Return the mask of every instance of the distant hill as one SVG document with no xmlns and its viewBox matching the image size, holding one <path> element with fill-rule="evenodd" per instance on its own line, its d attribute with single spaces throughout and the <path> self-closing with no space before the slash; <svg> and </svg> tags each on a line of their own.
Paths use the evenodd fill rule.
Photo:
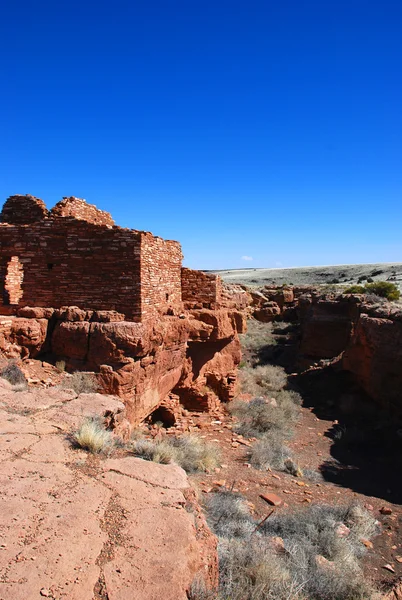
<svg viewBox="0 0 402 600">
<path fill-rule="evenodd" d="M 393 281 L 402 292 L 402 263 L 376 263 L 373 264 L 339 265 L 314 267 L 281 268 L 271 269 L 255 268 L 209 271 L 220 275 L 225 282 L 232 283 L 239 283 L 251 286 L 274 285 L 314 285 L 339 284 L 350 285 L 358 282 L 359 278 L 370 278 L 376 281 Z"/>
</svg>

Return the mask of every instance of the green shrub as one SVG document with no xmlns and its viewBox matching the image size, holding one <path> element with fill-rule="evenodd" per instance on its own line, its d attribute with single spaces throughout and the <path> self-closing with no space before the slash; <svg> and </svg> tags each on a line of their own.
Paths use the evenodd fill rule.
<svg viewBox="0 0 402 600">
<path fill-rule="evenodd" d="M 393 283 L 385 281 L 376 281 L 378 282 L 369 283 L 365 285 L 365 292 L 368 293 L 374 294 L 378 296 L 383 297 L 390 301 L 395 301 L 399 300 L 400 296 L 400 292 L 397 286 Z"/>
<path fill-rule="evenodd" d="M 360 285 L 353 285 L 348 288 L 344 290 L 344 294 L 364 294 L 365 292 L 365 287 Z"/>
<path fill-rule="evenodd" d="M 400 296 L 400 292 L 397 286 L 391 282 L 383 281 L 378 281 L 376 282 L 368 283 L 364 286 L 359 285 L 355 285 L 351 286 L 344 291 L 345 294 L 372 294 L 380 297 L 385 298 L 390 301 L 395 301 L 399 300 Z"/>
</svg>

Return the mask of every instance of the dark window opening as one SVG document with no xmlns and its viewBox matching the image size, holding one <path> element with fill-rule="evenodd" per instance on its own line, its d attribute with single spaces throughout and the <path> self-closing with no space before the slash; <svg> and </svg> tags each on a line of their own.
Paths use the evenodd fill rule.
<svg viewBox="0 0 402 600">
<path fill-rule="evenodd" d="M 166 301 L 170 300 L 169 299 L 169 295 L 170 294 L 166 293 Z"/>
<path fill-rule="evenodd" d="M 48 263 L 47 266 L 48 270 L 52 270 L 54 266 L 54 264 L 52 263 Z"/>
</svg>

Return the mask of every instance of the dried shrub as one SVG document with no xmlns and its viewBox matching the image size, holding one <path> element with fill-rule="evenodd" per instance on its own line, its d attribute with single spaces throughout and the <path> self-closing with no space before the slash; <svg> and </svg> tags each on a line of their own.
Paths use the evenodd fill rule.
<svg viewBox="0 0 402 600">
<path fill-rule="evenodd" d="M 88 417 L 83 422 L 80 427 L 72 436 L 73 441 L 76 446 L 93 453 L 98 453 L 105 452 L 113 446 L 113 438 L 111 433 L 105 429 L 101 420 L 96 417 Z"/>
<path fill-rule="evenodd" d="M 61 372 L 65 372 L 66 362 L 64 360 L 60 360 L 55 363 L 56 368 Z"/>
<path fill-rule="evenodd" d="M 171 445 L 164 441 L 156 441 L 145 439 L 139 439 L 134 441 L 134 443 L 131 448 L 136 457 L 163 464 L 169 464 L 173 459 L 174 455 L 174 451 Z"/>
<path fill-rule="evenodd" d="M 253 354 L 257 354 L 259 350 L 265 346 L 270 345 L 275 345 L 276 343 L 272 330 L 272 323 L 262 323 L 251 318 L 247 323 L 247 332 L 243 334 L 239 335 L 240 342 L 243 349 Z"/>
<path fill-rule="evenodd" d="M 77 394 L 88 393 L 96 393 L 99 388 L 94 374 L 86 372 L 75 372 L 70 376 L 64 378 L 60 386 L 65 389 L 70 389 L 74 390 Z"/>
<path fill-rule="evenodd" d="M 260 365 L 253 368 L 248 365 L 241 370 L 240 377 L 241 388 L 243 392 L 255 395 L 263 395 L 283 389 L 286 385 L 287 381 L 287 376 L 285 370 L 281 367 L 273 365 Z"/>
<path fill-rule="evenodd" d="M 0 373 L 0 377 L 6 380 L 14 386 L 24 386 L 25 390 L 27 386 L 27 381 L 25 375 L 17 364 L 13 361 L 9 361 L 6 366 L 2 369 Z"/>
<path fill-rule="evenodd" d="M 269 518 L 261 526 L 252 519 L 246 501 L 239 495 L 226 490 L 209 495 L 206 505 L 207 518 L 210 527 L 219 538 L 220 576 L 219 599 L 224 600 L 335 600 L 374 600 L 377 596 L 374 588 L 363 574 L 359 561 L 366 551 L 363 541 L 378 533 L 377 523 L 369 513 L 359 506 L 334 507 L 323 505 L 313 505 L 298 511 L 283 513 Z M 283 552 L 274 546 L 274 538 L 280 539 Z"/>
<path fill-rule="evenodd" d="M 136 455 L 147 460 L 163 463 L 175 462 L 187 472 L 208 471 L 219 466 L 219 453 L 216 446 L 203 440 L 195 435 L 184 435 L 179 437 L 170 436 L 165 440 L 161 441 L 138 439 L 133 441 L 130 446 L 131 451 Z"/>
<path fill-rule="evenodd" d="M 237 400 L 233 401 L 228 406 L 228 410 L 239 420 L 235 427 L 236 431 L 247 437 L 262 437 L 269 432 L 273 432 L 278 436 L 282 436 L 283 439 L 292 435 L 294 426 L 300 416 L 300 406 L 301 400 L 299 395 L 295 392 L 283 390 L 275 394 L 275 398 L 268 399 L 262 397 L 258 397 L 248 402 Z"/>
</svg>

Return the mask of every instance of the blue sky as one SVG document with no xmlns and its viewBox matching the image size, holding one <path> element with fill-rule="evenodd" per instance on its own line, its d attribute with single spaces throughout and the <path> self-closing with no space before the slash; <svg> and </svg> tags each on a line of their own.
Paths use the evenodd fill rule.
<svg viewBox="0 0 402 600">
<path fill-rule="evenodd" d="M 1 78 L 0 83 L 0 200 L 14 193 L 30 193 L 42 198 L 50 208 L 63 196 L 76 195 L 112 213 L 118 224 L 181 241 L 187 266 L 198 268 L 266 267 L 402 261 L 402 1 L 396 0 L 322 0 L 240 1 L 234 0 L 60 1 L 3 2 L 0 11 Z"/>
</svg>

